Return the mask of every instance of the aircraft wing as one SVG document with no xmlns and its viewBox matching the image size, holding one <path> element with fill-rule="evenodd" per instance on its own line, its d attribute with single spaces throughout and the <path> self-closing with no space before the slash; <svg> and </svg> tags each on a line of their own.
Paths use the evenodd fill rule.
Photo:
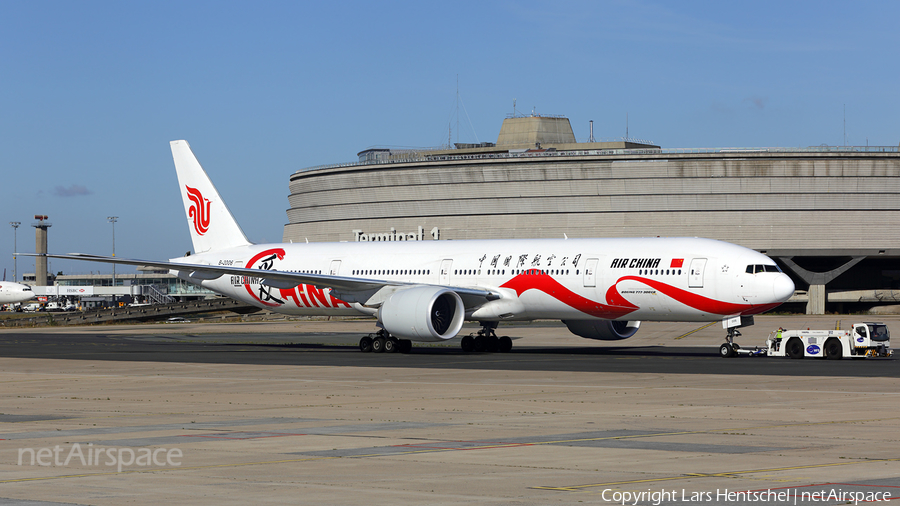
<svg viewBox="0 0 900 506">
<path fill-rule="evenodd" d="M 15 253 L 24 256 L 44 256 L 53 258 L 141 266 L 157 267 L 186 273 L 189 278 L 199 281 L 216 279 L 224 275 L 237 275 L 261 278 L 260 283 L 274 288 L 289 289 L 301 284 L 312 285 L 320 289 L 331 288 L 335 295 L 347 302 L 378 302 L 384 296 L 407 287 L 423 285 L 420 283 L 412 283 L 395 281 L 271 270 L 254 269 L 183 262 L 143 260 L 76 253 L 66 255 L 56 254 Z M 499 294 L 493 291 L 474 288 L 446 286 L 461 296 L 467 308 L 478 306 L 487 301 L 500 298 Z M 383 292 L 382 297 L 374 297 L 378 292 Z"/>
</svg>

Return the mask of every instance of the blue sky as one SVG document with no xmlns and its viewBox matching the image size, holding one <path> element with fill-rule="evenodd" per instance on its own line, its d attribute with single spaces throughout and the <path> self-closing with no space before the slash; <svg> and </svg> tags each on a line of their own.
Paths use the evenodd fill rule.
<svg viewBox="0 0 900 506">
<path fill-rule="evenodd" d="M 848 145 L 897 145 L 900 139 L 897 56 L 900 47 L 899 4 L 892 2 L 654 2 L 650 1 L 306 2 L 216 2 L 0 1 L 0 166 L 3 176 L 0 265 L 12 279 L 13 230 L 6 222 L 22 221 L 17 240 L 20 251 L 34 251 L 33 214 L 49 215 L 51 252 L 111 253 L 112 231 L 106 217 L 115 214 L 117 256 L 162 259 L 179 256 L 191 248 L 167 142 L 187 138 L 252 242 L 280 241 L 286 219 L 289 175 L 303 167 L 356 160 L 356 152 L 372 146 L 434 147 L 447 143 L 450 125 L 453 141 L 495 141 L 502 121 L 516 98 L 518 110 L 569 116 L 578 140 L 588 139 L 588 120 L 595 120 L 595 138 L 623 137 L 627 114 L 630 135 L 667 147 L 731 147 L 843 145 L 845 108 Z M 51 269 L 68 273 L 109 272 L 108 266 L 54 260 Z M 34 261 L 20 256 L 18 273 L 33 272 Z M 460 128 L 456 129 L 457 79 L 462 102 Z"/>
</svg>

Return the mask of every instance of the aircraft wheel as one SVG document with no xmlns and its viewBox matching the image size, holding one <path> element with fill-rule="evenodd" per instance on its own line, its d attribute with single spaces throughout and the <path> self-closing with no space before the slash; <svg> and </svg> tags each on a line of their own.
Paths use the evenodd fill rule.
<svg viewBox="0 0 900 506">
<path fill-rule="evenodd" d="M 465 335 L 461 340 L 461 349 L 465 352 L 471 352 L 475 351 L 475 337 L 469 335 Z"/>
<path fill-rule="evenodd" d="M 476 336 L 474 339 L 474 350 L 472 351 L 478 352 L 482 352 L 486 350 L 486 340 L 484 336 Z"/>
<path fill-rule="evenodd" d="M 385 346 L 386 340 L 382 337 L 377 337 L 372 342 L 372 351 L 376 353 L 380 353 L 385 351 Z"/>
<path fill-rule="evenodd" d="M 731 344 L 726 342 L 721 345 L 719 349 L 720 356 L 724 358 L 729 358 L 734 356 L 734 350 Z"/>
<path fill-rule="evenodd" d="M 804 349 L 802 341 L 798 338 L 795 337 L 790 339 L 787 344 L 785 349 L 788 356 L 793 359 L 800 359 L 804 358 Z"/>
<path fill-rule="evenodd" d="M 833 359 L 837 360 L 842 359 L 843 347 L 839 339 L 834 338 L 827 340 L 824 347 L 825 349 L 825 355 L 827 359 Z"/>
<path fill-rule="evenodd" d="M 499 341 L 498 337 L 494 335 L 489 335 L 491 336 L 486 336 L 485 341 L 485 351 L 493 353 L 498 351 L 498 345 Z"/>
<path fill-rule="evenodd" d="M 506 353 L 511 351 L 513 343 L 510 337 L 506 336 L 499 337 L 498 346 L 498 351 L 502 353 Z"/>
<path fill-rule="evenodd" d="M 412 341 L 407 339 L 403 339 L 398 341 L 397 349 L 399 353 L 406 354 L 410 353 L 412 348 Z"/>
<path fill-rule="evenodd" d="M 359 347 L 360 351 L 365 352 L 371 352 L 373 348 L 373 341 L 370 337 L 366 336 L 361 338 L 359 343 Z"/>
<path fill-rule="evenodd" d="M 398 351 L 398 339 L 391 337 L 384 340 L 384 353 L 394 353 Z"/>
</svg>

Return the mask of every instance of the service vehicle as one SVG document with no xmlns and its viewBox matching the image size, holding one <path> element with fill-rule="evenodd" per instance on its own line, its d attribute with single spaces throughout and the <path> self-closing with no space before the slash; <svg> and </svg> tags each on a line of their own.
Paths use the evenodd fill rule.
<svg viewBox="0 0 900 506">
<path fill-rule="evenodd" d="M 766 347 L 757 347 L 745 350 L 736 344 L 726 342 L 720 348 L 721 357 L 752 356 L 788 357 L 795 359 L 810 357 L 834 359 L 849 358 L 890 357 L 893 352 L 890 348 L 890 336 L 888 327 L 884 323 L 876 322 L 853 323 L 851 330 L 786 330 L 780 329 L 772 332 L 766 342 Z"/>
</svg>

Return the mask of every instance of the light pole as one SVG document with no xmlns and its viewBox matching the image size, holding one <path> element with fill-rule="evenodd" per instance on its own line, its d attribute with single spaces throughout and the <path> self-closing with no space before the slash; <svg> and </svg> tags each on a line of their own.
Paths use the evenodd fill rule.
<svg viewBox="0 0 900 506">
<path fill-rule="evenodd" d="M 8 223 L 14 228 L 14 282 L 17 282 L 17 259 L 16 255 L 17 251 L 17 242 L 16 238 L 17 234 L 17 229 L 22 223 L 17 221 L 13 221 Z"/>
<path fill-rule="evenodd" d="M 112 224 L 112 256 L 115 257 L 115 224 L 118 218 L 117 216 L 110 216 L 106 219 Z M 115 294 L 116 280 L 115 268 L 115 264 L 113 262 L 112 267 L 112 277 L 113 299 L 113 308 L 115 308 L 117 302 L 117 298 Z"/>
</svg>

